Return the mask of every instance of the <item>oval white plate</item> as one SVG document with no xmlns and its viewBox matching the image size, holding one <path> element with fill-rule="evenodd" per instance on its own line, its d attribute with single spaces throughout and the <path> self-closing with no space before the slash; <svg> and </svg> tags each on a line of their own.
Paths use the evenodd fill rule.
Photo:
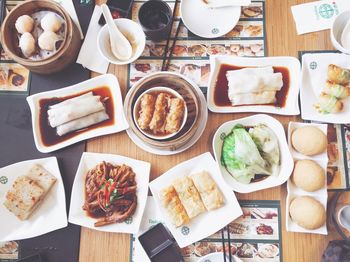
<svg viewBox="0 0 350 262">
<path fill-rule="evenodd" d="M 240 17 L 241 11 L 241 7 L 231 6 L 233 7 L 215 8 L 211 9 L 207 7 L 205 3 L 201 0 L 183 0 L 180 7 L 181 13 L 181 17 L 186 27 L 193 33 L 201 37 L 208 38 L 214 38 L 222 36 L 228 33 L 234 28 L 238 21 Z"/>
<path fill-rule="evenodd" d="M 299 115 L 300 112 L 298 102 L 300 75 L 300 61 L 293 57 L 267 57 L 257 58 L 237 57 L 225 55 L 221 56 L 210 56 L 210 63 L 211 71 L 209 79 L 207 97 L 209 111 L 220 113 L 252 112 L 256 112 L 269 113 L 283 115 Z M 242 67 L 276 66 L 288 68 L 289 74 L 289 89 L 285 107 L 279 108 L 272 105 L 254 105 L 232 106 L 217 106 L 214 102 L 214 91 L 219 71 L 222 64 L 232 65 Z"/>
<path fill-rule="evenodd" d="M 248 193 L 273 187 L 280 185 L 287 181 L 293 170 L 294 162 L 289 150 L 284 129 L 280 122 L 274 118 L 263 114 L 259 114 L 231 121 L 229 121 L 221 125 L 216 132 L 213 139 L 213 149 L 216 161 L 217 161 L 223 176 L 227 184 L 235 191 L 241 193 Z M 228 172 L 224 166 L 220 163 L 223 140 L 221 138 L 222 134 L 226 135 L 230 133 L 233 127 L 238 124 L 241 124 L 245 126 L 249 126 L 259 124 L 265 124 L 274 131 L 278 139 L 280 151 L 280 171 L 278 176 L 270 176 L 261 181 L 248 184 L 241 183 L 234 179 Z"/>
<path fill-rule="evenodd" d="M 77 84 L 72 86 L 36 94 L 27 97 L 27 101 L 30 107 L 32 118 L 33 133 L 36 147 L 40 152 L 45 153 L 51 152 L 65 147 L 86 139 L 108 134 L 119 132 L 128 128 L 129 127 L 124 115 L 123 106 L 123 102 L 118 81 L 114 75 L 110 74 L 105 74 Z M 109 126 L 103 126 L 80 133 L 59 143 L 47 147 L 42 141 L 42 136 L 39 125 L 40 103 L 39 103 L 41 99 L 56 97 L 63 97 L 88 91 L 100 86 L 108 86 L 112 95 L 111 99 L 113 100 L 114 109 L 115 113 L 114 118 L 114 124 Z"/>
</svg>

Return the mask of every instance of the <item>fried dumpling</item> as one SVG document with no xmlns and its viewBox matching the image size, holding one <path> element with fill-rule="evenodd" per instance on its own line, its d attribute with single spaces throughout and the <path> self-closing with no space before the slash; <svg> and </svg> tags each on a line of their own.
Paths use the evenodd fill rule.
<svg viewBox="0 0 350 262">
<path fill-rule="evenodd" d="M 329 94 L 327 95 L 333 96 L 339 99 L 344 99 L 350 96 L 350 85 L 346 86 L 334 83 L 334 82 L 328 80 L 324 89 L 324 93 Z"/>
<path fill-rule="evenodd" d="M 328 80 L 329 80 L 337 84 L 343 85 L 347 85 L 350 84 L 350 70 L 348 69 L 342 68 L 336 65 L 332 64 L 331 63 L 328 67 Z"/>
</svg>

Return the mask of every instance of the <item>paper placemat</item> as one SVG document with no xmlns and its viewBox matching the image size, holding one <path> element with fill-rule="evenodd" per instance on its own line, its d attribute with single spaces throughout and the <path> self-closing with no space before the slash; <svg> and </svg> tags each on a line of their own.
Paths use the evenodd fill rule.
<svg viewBox="0 0 350 262">
<path fill-rule="evenodd" d="M 226 227 L 209 237 L 181 249 L 185 262 L 196 262 L 202 257 L 211 253 L 218 252 L 222 252 L 224 247 L 228 250 L 231 245 L 231 253 L 246 261 L 277 262 L 282 261 L 282 245 L 281 210 L 279 201 L 258 200 L 256 201 L 239 201 L 244 215 L 232 222 Z M 152 196 L 148 196 L 145 212 L 142 220 L 139 235 L 157 223 L 163 222 L 160 219 L 161 215 L 160 210 L 156 208 L 156 204 Z M 138 235 L 131 235 L 130 240 L 130 262 L 137 262 L 141 261 L 145 262 L 150 261 L 137 238 Z M 244 257 L 240 251 L 243 245 L 254 251 L 250 257 Z M 275 252 L 269 256 L 266 251 L 274 248 Z"/>
<path fill-rule="evenodd" d="M 327 150 L 328 154 L 327 177 L 327 183 L 329 191 L 337 191 L 346 189 L 350 189 L 350 173 L 349 175 L 350 167 L 350 124 L 344 124 L 340 125 L 336 124 L 328 124 L 327 136 L 328 140 L 328 146 Z M 300 61 L 304 54 L 313 53 L 339 53 L 338 51 L 330 50 L 318 50 L 314 51 L 299 51 L 299 57 Z M 310 122 L 309 120 L 304 122 Z"/>
<path fill-rule="evenodd" d="M 201 38 L 193 34 L 182 24 L 174 49 L 173 57 L 169 65 L 169 70 L 183 74 L 197 83 L 206 95 L 208 81 L 210 70 L 209 55 L 225 54 L 236 56 L 241 56 L 260 57 L 266 55 L 265 5 L 265 1 L 252 1 L 251 7 L 255 7 L 259 10 L 254 17 L 249 17 L 245 15 L 243 11 L 249 7 L 243 7 L 239 22 L 233 30 L 224 36 L 214 39 L 207 39 Z M 129 87 L 142 77 L 152 72 L 161 71 L 163 56 L 165 50 L 166 40 L 158 43 L 147 40 L 145 49 L 141 57 L 129 66 L 128 75 Z M 134 3 L 131 16 L 134 21 L 138 21 L 137 18 L 138 10 L 145 0 L 136 0 Z M 175 32 L 180 19 L 178 10 L 172 30 L 172 40 L 175 35 Z M 174 8 L 175 0 L 166 0 L 170 7 Z M 169 50 L 172 45 L 172 41 L 170 41 Z"/>
</svg>

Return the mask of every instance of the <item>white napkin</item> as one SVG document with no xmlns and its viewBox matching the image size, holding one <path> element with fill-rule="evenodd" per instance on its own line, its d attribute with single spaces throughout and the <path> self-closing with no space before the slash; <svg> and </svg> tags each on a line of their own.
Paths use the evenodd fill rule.
<svg viewBox="0 0 350 262">
<path fill-rule="evenodd" d="M 247 6 L 251 4 L 251 0 L 201 0 L 203 1 L 207 4 L 209 8 L 217 8 L 231 6 Z"/>
<path fill-rule="evenodd" d="M 84 37 L 78 18 L 74 5 L 72 0 L 54 0 L 58 3 L 68 12 L 71 17 L 73 21 L 76 25 L 77 26 L 80 33 L 81 39 L 85 38 Z"/>
<path fill-rule="evenodd" d="M 77 59 L 77 63 L 81 64 L 84 67 L 89 69 L 89 70 L 104 74 L 108 71 L 109 62 L 99 53 L 97 45 L 97 37 L 101 27 L 98 23 L 99 18 L 102 13 L 101 7 L 96 5 L 90 21 L 88 29 Z"/>
<path fill-rule="evenodd" d="M 296 25 L 298 35 L 328 29 L 330 29 L 334 20 L 338 14 L 345 11 L 350 10 L 350 0 L 324 0 L 293 6 L 291 8 L 292 12 Z"/>
</svg>

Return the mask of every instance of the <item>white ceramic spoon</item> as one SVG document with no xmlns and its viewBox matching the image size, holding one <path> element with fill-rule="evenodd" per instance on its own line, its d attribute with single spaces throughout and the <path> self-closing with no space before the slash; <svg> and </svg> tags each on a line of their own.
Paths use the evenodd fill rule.
<svg viewBox="0 0 350 262">
<path fill-rule="evenodd" d="M 350 18 L 349 20 L 344 28 L 344 29 L 341 36 L 341 43 L 342 45 L 345 49 L 350 50 Z"/>
<path fill-rule="evenodd" d="M 341 226 L 342 226 L 349 231 L 350 231 L 350 205 L 348 205 L 343 207 L 339 210 L 338 219 L 339 221 Z"/>
<path fill-rule="evenodd" d="M 130 59 L 132 55 L 132 48 L 130 43 L 127 39 L 119 30 L 115 24 L 113 18 L 109 9 L 107 5 L 106 4 L 102 4 L 101 6 L 103 14 L 107 24 L 110 36 L 111 51 L 117 59 L 124 61 Z"/>
</svg>

